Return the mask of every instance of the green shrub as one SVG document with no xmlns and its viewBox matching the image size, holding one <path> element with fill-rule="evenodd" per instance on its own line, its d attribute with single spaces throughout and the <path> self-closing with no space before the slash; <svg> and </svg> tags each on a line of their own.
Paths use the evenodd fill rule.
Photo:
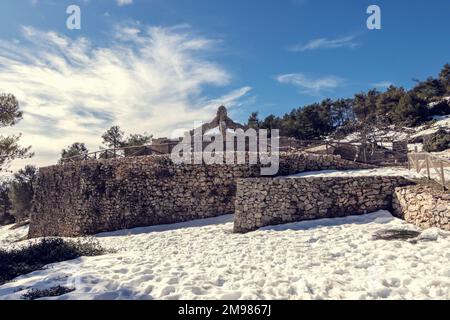
<svg viewBox="0 0 450 320">
<path fill-rule="evenodd" d="M 444 116 L 450 114 L 450 103 L 446 101 L 442 101 L 434 105 L 430 110 L 430 115 Z"/>
<path fill-rule="evenodd" d="M 36 167 L 32 166 L 26 166 L 25 168 L 20 170 L 14 174 L 14 177 L 10 184 L 9 197 L 12 205 L 11 209 L 11 213 L 14 217 L 16 222 L 20 222 L 25 220 L 29 218 L 31 210 L 34 191 L 33 187 L 36 180 L 38 171 Z"/>
<path fill-rule="evenodd" d="M 442 129 L 437 132 L 424 139 L 424 143 L 423 147 L 424 151 L 429 152 L 440 152 L 445 150 L 450 149 L 450 131 L 449 131 Z"/>
<path fill-rule="evenodd" d="M 22 295 L 22 298 L 26 300 L 34 300 L 47 297 L 55 297 L 59 296 L 75 291 L 75 288 L 71 288 L 60 286 L 56 286 L 51 288 L 42 290 L 36 289 L 32 289 L 26 293 Z"/>
<path fill-rule="evenodd" d="M 65 240 L 58 238 L 51 238 L 49 239 L 43 239 L 36 243 L 32 244 L 27 247 L 8 251 L 4 250 L 0 250 L 0 285 L 17 277 L 37 270 L 41 270 L 46 265 L 59 262 L 75 259 L 81 256 L 95 256 L 107 253 L 100 245 L 96 239 L 92 238 L 77 240 Z"/>
</svg>

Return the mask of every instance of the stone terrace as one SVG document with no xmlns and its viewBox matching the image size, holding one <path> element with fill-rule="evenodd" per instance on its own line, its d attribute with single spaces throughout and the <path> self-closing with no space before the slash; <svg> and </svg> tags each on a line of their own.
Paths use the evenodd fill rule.
<svg viewBox="0 0 450 320">
<path fill-rule="evenodd" d="M 260 173 L 260 166 L 254 165 L 179 165 L 172 162 L 168 155 L 135 157 L 105 160 L 95 160 L 41 168 L 35 191 L 34 203 L 31 216 L 29 237 L 62 236 L 80 236 L 137 227 L 180 222 L 235 213 L 236 181 L 241 178 L 258 177 Z M 288 175 L 306 171 L 334 169 L 356 169 L 367 168 L 367 165 L 344 160 L 337 156 L 325 155 L 316 155 L 298 152 L 280 154 L 280 168 L 279 175 Z"/>
</svg>

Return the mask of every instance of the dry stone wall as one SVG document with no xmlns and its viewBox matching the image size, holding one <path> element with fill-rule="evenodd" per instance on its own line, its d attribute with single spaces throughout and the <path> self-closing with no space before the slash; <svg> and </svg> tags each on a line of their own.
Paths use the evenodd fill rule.
<svg viewBox="0 0 450 320">
<path fill-rule="evenodd" d="M 403 186 L 413 183 L 401 177 L 385 177 L 373 176 L 371 177 L 313 177 L 288 179 L 284 178 L 279 179 L 261 178 L 239 179 L 237 185 L 237 190 L 234 229 L 235 233 L 242 233 L 252 231 L 264 226 L 282 224 L 305 220 L 339 217 L 369 213 L 383 209 L 390 210 L 392 206 L 392 199 L 395 187 Z"/>
<path fill-rule="evenodd" d="M 173 223 L 234 213 L 236 193 L 236 182 L 238 178 L 258 177 L 260 172 L 259 166 L 243 165 L 177 165 L 171 161 L 169 156 L 143 156 L 117 159 L 89 161 L 41 168 L 36 186 L 29 233 L 29 238 L 48 236 L 77 236 L 137 227 Z M 366 165 L 343 160 L 336 156 L 299 153 L 280 154 L 280 168 L 279 175 L 286 175 L 311 170 L 334 169 L 349 169 L 366 168 Z"/>
<path fill-rule="evenodd" d="M 438 191 L 428 186 L 416 185 L 418 186 L 411 186 L 396 189 L 393 204 L 394 214 L 408 222 L 425 229 L 433 227 L 437 227 L 450 232 L 450 194 Z"/>
</svg>

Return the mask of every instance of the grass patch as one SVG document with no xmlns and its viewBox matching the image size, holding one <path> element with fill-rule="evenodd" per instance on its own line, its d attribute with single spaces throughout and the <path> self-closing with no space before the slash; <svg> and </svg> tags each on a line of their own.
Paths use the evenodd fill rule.
<svg viewBox="0 0 450 320">
<path fill-rule="evenodd" d="M 382 230 L 377 232 L 373 235 L 373 239 L 376 240 L 387 240 L 385 241 L 394 240 L 407 240 L 417 238 L 421 233 L 422 232 L 412 230 L 396 229 L 392 229 L 390 230 Z"/>
<path fill-rule="evenodd" d="M 43 269 L 45 265 L 75 259 L 82 256 L 95 256 L 105 254 L 107 251 L 101 247 L 98 241 L 94 238 L 85 238 L 77 240 L 65 240 L 58 238 L 53 238 L 49 239 L 43 239 L 24 248 L 9 250 L 0 250 L 0 285 L 17 277 L 34 271 Z"/>
<path fill-rule="evenodd" d="M 51 297 L 55 297 L 59 296 L 75 291 L 75 288 L 70 288 L 62 286 L 56 286 L 51 288 L 42 290 L 36 289 L 32 289 L 30 290 L 26 293 L 22 295 L 22 299 L 27 300 L 34 300 L 42 298 Z"/>
</svg>

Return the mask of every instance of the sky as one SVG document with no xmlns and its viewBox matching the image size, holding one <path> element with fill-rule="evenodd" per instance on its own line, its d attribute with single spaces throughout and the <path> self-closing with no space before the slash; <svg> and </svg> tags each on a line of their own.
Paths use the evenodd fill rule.
<svg viewBox="0 0 450 320">
<path fill-rule="evenodd" d="M 281 115 L 293 109 L 328 98 L 345 98 L 372 88 L 384 89 L 391 84 L 412 88 L 415 80 L 437 75 L 445 63 L 450 62 L 450 2 L 446 0 L 398 0 L 394 1 L 378 0 L 140 0 L 1 0 L 0 5 L 0 92 L 16 94 L 25 117 L 16 127 L 0 129 L 1 135 L 22 133 L 21 145 L 31 145 L 35 155 L 32 159 L 13 162 L 12 171 L 28 163 L 44 166 L 56 163 L 62 148 L 76 142 L 85 142 L 91 151 L 99 150 L 102 133 L 113 125 L 120 125 L 127 134 L 148 132 L 157 137 L 179 136 L 183 130 L 193 128 L 194 122 L 211 120 L 218 106 L 226 104 L 233 119 L 244 123 L 251 112 L 257 111 L 262 118 L 270 114 Z M 81 8 L 81 30 L 67 29 L 67 7 L 76 4 Z M 366 11 L 371 4 L 381 8 L 381 30 L 368 30 L 366 22 L 370 15 Z"/>
</svg>

